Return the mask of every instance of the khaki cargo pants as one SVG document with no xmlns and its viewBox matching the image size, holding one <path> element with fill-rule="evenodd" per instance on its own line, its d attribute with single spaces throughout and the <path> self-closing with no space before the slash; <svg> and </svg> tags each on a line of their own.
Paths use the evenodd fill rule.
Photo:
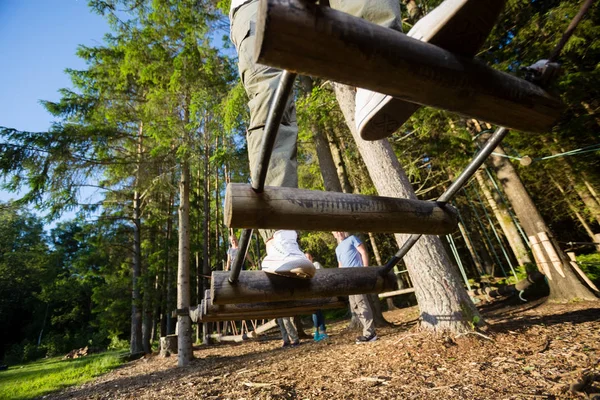
<svg viewBox="0 0 600 400">
<path fill-rule="evenodd" d="M 252 179 L 255 180 L 255 168 L 258 162 L 262 137 L 271 101 L 283 71 L 274 68 L 254 63 L 253 59 L 255 40 L 255 23 L 259 0 L 255 0 L 243 5 L 234 12 L 231 23 L 231 37 L 238 54 L 238 68 L 241 79 L 249 98 L 250 122 L 247 133 L 248 152 Z M 297 126 L 295 109 L 293 100 L 290 96 L 277 136 L 266 179 L 266 185 L 271 186 L 298 187 L 297 169 Z M 330 0 L 331 8 L 333 8 L 387 27 L 400 30 L 400 9 L 398 0 Z M 273 236 L 274 230 L 261 230 L 261 234 L 265 242 Z"/>
</svg>

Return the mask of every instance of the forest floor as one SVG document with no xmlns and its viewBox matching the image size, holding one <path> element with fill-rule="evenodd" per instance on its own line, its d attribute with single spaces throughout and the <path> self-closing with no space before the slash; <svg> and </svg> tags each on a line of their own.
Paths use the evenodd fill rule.
<svg viewBox="0 0 600 400">
<path fill-rule="evenodd" d="M 418 313 L 417 307 L 385 312 L 384 316 L 393 326 L 378 329 L 379 341 L 357 346 L 354 342 L 357 332 L 345 330 L 349 321 L 339 321 L 328 326 L 329 340 L 317 344 L 306 338 L 299 347 L 282 349 L 280 340 L 250 341 L 239 344 L 221 344 L 194 348 L 195 359 L 188 368 L 176 368 L 177 356 L 165 358 L 154 355 L 129 363 L 93 381 L 43 398 L 52 399 L 239 399 L 567 399 L 600 398 L 600 375 L 600 303 L 545 304 L 540 301 L 518 304 L 498 303 L 480 307 L 490 327 L 484 337 L 474 334 L 457 337 L 434 337 L 419 331 L 416 324 Z"/>
</svg>

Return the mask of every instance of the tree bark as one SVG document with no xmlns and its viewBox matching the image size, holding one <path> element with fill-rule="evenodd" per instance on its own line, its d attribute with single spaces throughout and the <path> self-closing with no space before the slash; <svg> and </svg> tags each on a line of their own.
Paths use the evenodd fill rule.
<svg viewBox="0 0 600 400">
<path fill-rule="evenodd" d="M 142 335 L 142 301 L 139 282 L 141 274 L 141 245 L 140 196 L 139 187 L 141 183 L 141 165 L 140 167 L 141 158 L 143 135 L 143 123 L 140 122 L 137 141 L 137 153 L 136 157 L 137 161 L 134 186 L 133 201 L 133 221 L 134 229 L 132 277 L 132 302 L 131 325 L 131 330 L 130 353 L 133 354 L 139 353 L 144 351 Z"/>
<path fill-rule="evenodd" d="M 476 270 L 478 274 L 483 274 L 484 272 L 483 266 L 476 252 L 472 242 L 470 236 L 467 231 L 463 224 L 459 221 L 459 229 L 474 264 Z"/>
<path fill-rule="evenodd" d="M 481 169 L 476 172 L 476 178 L 480 188 L 483 192 L 484 196 L 493 212 L 519 264 L 520 265 L 524 265 L 532 262 L 526 246 L 521 237 L 516 226 L 513 221 L 507 209 L 501 206 L 495 199 L 486 182 L 487 180 L 484 175 L 484 171 Z"/>
<path fill-rule="evenodd" d="M 146 354 L 152 354 L 152 346 L 151 346 L 153 326 L 153 312 L 152 299 L 155 297 L 153 291 L 153 284 L 155 280 L 155 276 L 150 276 L 148 262 L 144 262 L 142 266 L 143 294 L 143 310 L 142 333 L 143 349 Z M 155 242 L 156 232 L 153 230 L 150 235 L 151 249 L 155 249 Z"/>
<path fill-rule="evenodd" d="M 173 268 L 171 268 L 171 259 L 170 255 L 171 245 L 171 241 L 173 233 L 173 222 L 174 214 L 172 211 L 174 204 L 174 193 L 170 192 L 169 194 L 168 207 L 168 215 L 165 236 L 165 263 L 166 285 L 166 305 L 165 314 L 166 328 L 164 336 L 174 334 L 175 328 L 171 314 L 171 313 L 176 307 L 176 300 L 174 294 L 174 281 L 173 283 L 174 273 Z M 173 177 L 173 183 L 175 183 L 175 177 Z"/>
<path fill-rule="evenodd" d="M 483 324 L 483 319 L 467 294 L 457 270 L 451 265 L 440 239 L 435 236 L 423 236 L 404 258 L 406 265 L 415 288 L 415 293 L 419 304 L 421 316 L 421 327 L 436 332 L 449 331 L 455 333 L 471 331 L 474 325 Z M 384 140 L 369 142 L 361 140 L 355 128 L 354 115 L 354 88 L 335 83 L 336 96 L 351 132 L 354 138 L 374 184 L 380 195 L 393 197 L 416 198 L 414 191 L 388 141 Z M 409 235 L 395 234 L 398 244 L 402 245 Z"/>
<path fill-rule="evenodd" d="M 600 204 L 594 196 L 592 191 L 588 190 L 589 186 L 584 182 L 582 182 L 577 179 L 570 162 L 564 157 L 558 157 L 558 160 L 562 167 L 562 169 L 570 185 L 575 191 L 585 206 L 586 210 L 595 221 L 600 224 Z M 556 150 L 551 150 L 553 155 L 559 154 Z M 566 151 L 561 148 L 562 153 Z M 556 138 L 553 142 L 557 142 Z"/>
<path fill-rule="evenodd" d="M 327 139 L 317 121 L 311 120 L 309 124 L 315 143 L 318 161 L 321 173 L 324 183 L 324 187 L 326 191 L 342 192 L 342 190 L 329 144 Z M 301 86 L 306 97 L 311 95 L 313 87 L 313 79 L 307 76 L 301 76 L 300 78 Z"/>
<path fill-rule="evenodd" d="M 572 213 L 578 220 L 590 238 L 591 242 L 595 242 L 597 236 L 592 230 L 589 224 L 585 218 L 581 214 L 576 206 L 572 203 L 567 194 L 565 190 L 560 183 L 549 174 L 549 177 L 552 182 L 563 195 L 564 200 L 567 204 Z M 600 250 L 600 244 L 595 246 L 598 252 Z"/>
<path fill-rule="evenodd" d="M 189 310 L 190 306 L 190 249 L 189 245 L 190 241 L 189 211 L 190 207 L 189 202 L 189 182 L 190 174 L 187 160 L 182 163 L 181 170 L 181 176 L 179 184 L 180 197 L 179 212 L 179 246 L 177 290 L 177 309 Z M 193 357 L 192 346 L 192 329 L 190 315 L 178 315 L 177 321 L 178 325 L 178 366 L 180 367 L 189 365 Z"/>
<path fill-rule="evenodd" d="M 568 258 L 560 248 L 554 239 L 549 228 L 546 224 L 525 188 L 513 166 L 504 155 L 506 155 L 502 147 L 498 146 L 490 157 L 489 161 L 495 171 L 506 195 L 514 211 L 530 241 L 538 265 L 547 276 L 550 289 L 549 301 L 566 302 L 576 300 L 585 300 L 594 301 L 598 299 L 578 279 L 572 269 Z M 479 139 L 482 143 L 489 135 L 479 135 Z"/>
<path fill-rule="evenodd" d="M 328 142 L 334 164 L 336 171 L 341 187 L 342 192 L 347 193 L 353 193 L 353 188 L 349 181 L 348 176 L 342 154 L 338 143 L 336 139 L 335 130 L 332 128 L 331 133 L 327 134 Z"/>
</svg>

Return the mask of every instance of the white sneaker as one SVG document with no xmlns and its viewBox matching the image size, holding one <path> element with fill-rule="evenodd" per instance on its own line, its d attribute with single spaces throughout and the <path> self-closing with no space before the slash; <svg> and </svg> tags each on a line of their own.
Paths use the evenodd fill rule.
<svg viewBox="0 0 600 400">
<path fill-rule="evenodd" d="M 262 270 L 268 273 L 292 277 L 297 278 L 308 279 L 312 278 L 315 274 L 316 269 L 311 261 L 309 261 L 299 247 L 297 241 L 297 232 L 288 230 L 280 230 L 275 232 L 274 236 L 267 244 L 267 255 L 262 262 Z"/>
<path fill-rule="evenodd" d="M 446 0 L 417 22 L 406 36 L 434 44 L 442 48 L 467 57 L 473 57 L 485 41 L 503 7 L 505 0 Z M 386 95 L 359 88 L 356 94 L 356 104 L 355 121 L 359 134 L 363 140 L 380 140 L 394 133 L 420 106 Z"/>
</svg>

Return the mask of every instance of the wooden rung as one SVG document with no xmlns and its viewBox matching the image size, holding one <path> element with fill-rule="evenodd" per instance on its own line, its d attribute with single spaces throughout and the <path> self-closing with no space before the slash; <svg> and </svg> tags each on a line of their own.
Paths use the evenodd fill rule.
<svg viewBox="0 0 600 400">
<path fill-rule="evenodd" d="M 265 187 L 264 192 L 258 195 L 249 184 L 229 183 L 226 192 L 224 218 L 227 226 L 237 228 L 285 229 L 299 230 L 410 233 L 442 235 L 453 232 L 457 226 L 456 212 L 451 206 L 436 202 L 318 191 L 281 187 Z"/>
<path fill-rule="evenodd" d="M 255 59 L 260 63 L 307 75 L 317 76 L 391 95 L 409 102 L 445 109 L 518 130 L 537 132 L 546 132 L 553 126 L 564 108 L 562 102 L 534 84 L 499 71 L 467 57 L 461 57 L 435 46 L 409 37 L 399 32 L 373 24 L 365 20 L 302 0 L 260 0 L 257 27 Z"/>
<path fill-rule="evenodd" d="M 311 280 L 297 279 L 270 274 L 260 271 L 241 271 L 238 281 L 233 285 L 228 281 L 229 273 L 220 271 L 213 272 L 211 280 L 211 295 L 212 303 L 217 305 L 228 304 L 267 302 L 276 302 L 306 299 L 326 298 L 356 294 L 380 293 L 397 289 L 397 279 L 393 272 L 389 272 L 386 276 L 381 275 L 384 267 L 359 267 L 355 268 L 339 268 L 319 269 Z"/>
<path fill-rule="evenodd" d="M 251 310 L 239 313 L 227 312 L 222 313 L 218 312 L 211 313 L 201 316 L 201 322 L 209 322 L 231 320 L 239 320 L 262 319 L 262 318 L 269 319 L 275 318 L 290 317 L 303 314 L 311 314 L 317 309 L 313 308 L 311 309 L 301 308 L 297 309 L 295 308 L 275 308 L 270 310 L 256 311 Z M 318 309 L 332 309 L 345 308 L 348 306 L 346 302 L 341 301 L 337 301 L 334 303 L 330 303 Z"/>
<path fill-rule="evenodd" d="M 416 292 L 414 288 L 405 288 L 407 289 L 402 289 L 389 292 L 381 293 L 378 296 L 380 299 L 397 296 L 399 295 L 412 293 Z"/>
<path fill-rule="evenodd" d="M 323 299 L 313 299 L 297 301 L 276 302 L 256 303 L 233 304 L 213 305 L 209 306 L 207 311 L 202 314 L 206 315 L 227 314 L 254 315 L 263 313 L 267 315 L 271 312 L 284 312 L 290 316 L 301 314 L 309 314 L 319 309 L 324 309 L 341 308 L 346 306 L 346 302 L 342 301 L 335 297 Z M 250 319 L 246 317 L 243 319 Z"/>
<path fill-rule="evenodd" d="M 213 305 L 207 306 L 204 298 L 199 306 L 190 308 L 190 316 L 193 323 L 221 321 L 277 318 L 305 314 L 310 314 L 319 309 L 334 309 L 347 307 L 347 302 L 334 297 L 323 299 L 314 299 L 297 301 L 239 304 Z"/>
</svg>

